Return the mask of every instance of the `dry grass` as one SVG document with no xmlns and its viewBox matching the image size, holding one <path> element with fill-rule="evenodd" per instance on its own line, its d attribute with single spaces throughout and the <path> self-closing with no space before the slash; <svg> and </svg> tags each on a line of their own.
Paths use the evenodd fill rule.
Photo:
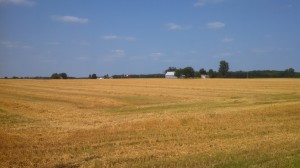
<svg viewBox="0 0 300 168">
<path fill-rule="evenodd" d="M 300 167 L 300 80 L 294 79 L 254 79 L 248 80 L 218 79 L 200 80 L 134 79 L 124 80 L 0 80 L 0 167 Z"/>
</svg>

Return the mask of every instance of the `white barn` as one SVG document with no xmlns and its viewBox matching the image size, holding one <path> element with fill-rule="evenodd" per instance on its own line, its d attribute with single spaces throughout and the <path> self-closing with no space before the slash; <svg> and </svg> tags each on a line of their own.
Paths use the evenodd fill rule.
<svg viewBox="0 0 300 168">
<path fill-rule="evenodd" d="M 206 79 L 210 77 L 207 75 L 201 75 L 201 78 Z"/>
<path fill-rule="evenodd" d="M 178 78 L 175 76 L 175 72 L 173 71 L 169 72 L 168 71 L 165 75 L 165 78 L 172 78 L 170 79 Z"/>
</svg>

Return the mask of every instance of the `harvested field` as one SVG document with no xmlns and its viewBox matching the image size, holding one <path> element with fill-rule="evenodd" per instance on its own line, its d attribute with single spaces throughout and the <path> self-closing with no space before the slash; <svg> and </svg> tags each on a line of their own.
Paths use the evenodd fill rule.
<svg viewBox="0 0 300 168">
<path fill-rule="evenodd" d="M 7 80 L 1 79 L 0 87 L 0 167 L 300 167 L 300 79 L 193 79 L 189 80 L 173 79 L 126 79 L 92 80 Z"/>
</svg>

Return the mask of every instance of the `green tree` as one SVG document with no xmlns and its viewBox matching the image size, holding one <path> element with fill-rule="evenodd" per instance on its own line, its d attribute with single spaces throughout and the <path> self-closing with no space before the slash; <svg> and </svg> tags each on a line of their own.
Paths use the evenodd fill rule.
<svg viewBox="0 0 300 168">
<path fill-rule="evenodd" d="M 183 75 L 185 75 L 185 78 L 191 78 L 195 77 L 195 72 L 193 68 L 191 67 L 185 67 L 183 70 Z"/>
<path fill-rule="evenodd" d="M 66 73 L 60 73 L 59 76 L 63 79 L 67 79 L 68 77 Z"/>
<path fill-rule="evenodd" d="M 105 77 L 103 78 L 108 79 L 109 77 L 109 75 L 107 74 L 103 76 Z"/>
<path fill-rule="evenodd" d="M 95 73 L 91 75 L 91 79 L 97 79 L 97 75 Z"/>
<path fill-rule="evenodd" d="M 292 68 L 288 68 L 290 69 L 286 69 L 283 73 L 283 77 L 294 77 L 295 75 L 295 70 Z"/>
<path fill-rule="evenodd" d="M 181 69 L 177 69 L 175 72 L 175 76 L 178 78 L 181 78 L 183 74 L 183 70 L 180 68 Z"/>
<path fill-rule="evenodd" d="M 201 77 L 201 73 L 200 75 L 199 71 L 195 71 L 195 77 Z"/>
<path fill-rule="evenodd" d="M 215 76 L 215 74 L 213 70 L 211 69 L 209 69 L 208 74 L 208 75 L 210 78 L 214 78 Z"/>
<path fill-rule="evenodd" d="M 68 77 L 66 73 L 58 73 L 60 74 L 57 73 L 53 73 L 51 76 L 52 79 L 67 79 Z"/>
<path fill-rule="evenodd" d="M 174 72 L 178 69 L 175 67 L 170 67 L 164 71 L 166 72 L 164 73 L 170 72 Z"/>
<path fill-rule="evenodd" d="M 200 75 L 207 75 L 207 71 L 203 68 L 202 67 L 199 71 Z"/>
<path fill-rule="evenodd" d="M 52 79 L 60 79 L 60 77 L 58 73 L 53 73 L 51 76 Z"/>
<path fill-rule="evenodd" d="M 226 77 L 228 73 L 229 69 L 229 63 L 224 60 L 223 60 L 221 61 L 220 62 L 219 69 L 219 73 L 221 76 L 222 77 Z"/>
</svg>

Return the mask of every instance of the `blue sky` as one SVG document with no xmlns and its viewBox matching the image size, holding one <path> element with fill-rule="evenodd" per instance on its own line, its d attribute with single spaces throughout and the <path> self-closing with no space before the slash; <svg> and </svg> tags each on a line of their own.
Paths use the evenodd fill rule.
<svg viewBox="0 0 300 168">
<path fill-rule="evenodd" d="M 283 70 L 291 67 L 300 72 L 300 1 L 296 0 L 87 0 L 0 0 L 0 77 L 9 76 L 49 76 L 55 72 L 65 72 L 70 76 L 85 77 L 92 73 L 99 75 L 155 73 L 161 73 L 170 66 L 181 67 L 192 66 L 196 71 L 201 68 L 218 70 L 219 60 L 225 60 L 229 62 L 230 70 Z"/>
</svg>

